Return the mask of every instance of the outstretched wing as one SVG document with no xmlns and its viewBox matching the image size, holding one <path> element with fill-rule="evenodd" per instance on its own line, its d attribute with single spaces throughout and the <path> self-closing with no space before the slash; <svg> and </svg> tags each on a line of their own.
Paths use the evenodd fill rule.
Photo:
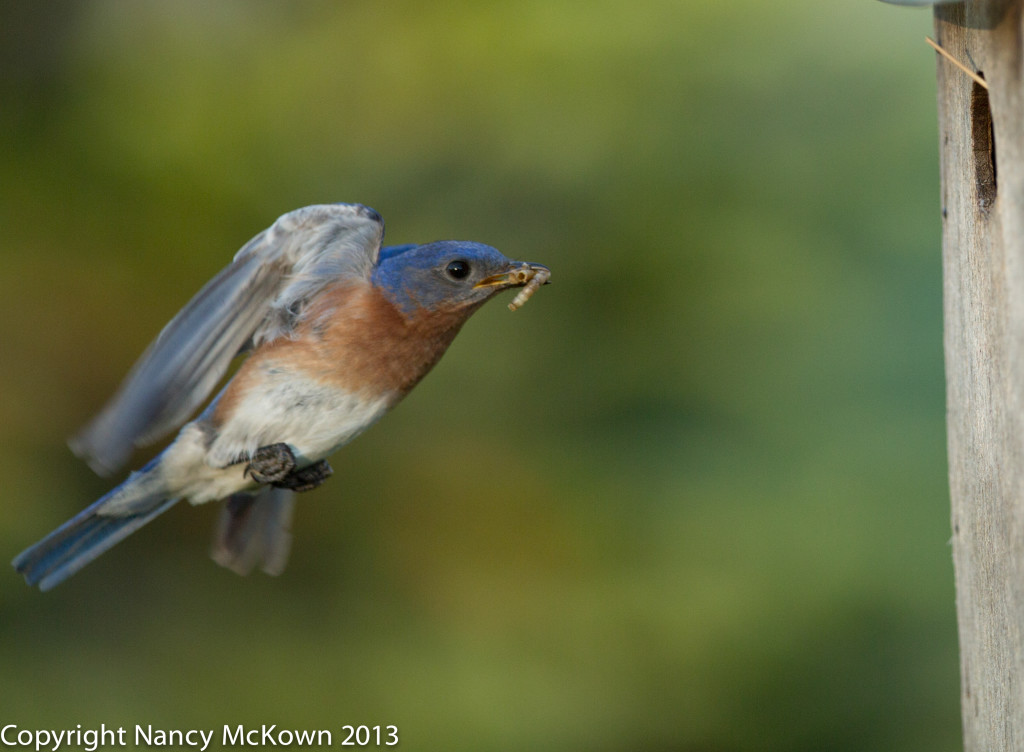
<svg viewBox="0 0 1024 752">
<path fill-rule="evenodd" d="M 247 574 L 258 565 L 266 574 L 277 575 L 284 571 L 291 548 L 291 524 L 295 494 L 290 490 L 264 486 L 255 494 L 238 493 L 228 498 L 223 505 L 217 525 L 211 555 L 217 563 L 241 575 Z"/>
<path fill-rule="evenodd" d="M 230 265 L 221 271 L 174 317 L 136 363 L 110 402 L 70 443 L 75 452 L 86 459 L 97 472 L 108 474 L 124 463 L 134 447 L 154 441 L 184 422 L 207 397 L 223 376 L 235 355 L 250 344 L 259 344 L 287 334 L 309 298 L 341 277 L 368 279 L 377 260 L 383 236 L 383 223 L 376 211 L 357 204 L 312 205 L 287 213 L 243 247 Z"/>
</svg>

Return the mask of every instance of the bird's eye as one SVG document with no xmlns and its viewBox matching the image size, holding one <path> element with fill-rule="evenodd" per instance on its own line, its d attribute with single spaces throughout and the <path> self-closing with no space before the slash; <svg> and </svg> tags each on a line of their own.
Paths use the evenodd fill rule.
<svg viewBox="0 0 1024 752">
<path fill-rule="evenodd" d="M 458 280 L 464 279 L 470 272 L 470 266 L 468 262 L 461 259 L 450 261 L 446 267 L 446 273 L 452 278 Z"/>
</svg>

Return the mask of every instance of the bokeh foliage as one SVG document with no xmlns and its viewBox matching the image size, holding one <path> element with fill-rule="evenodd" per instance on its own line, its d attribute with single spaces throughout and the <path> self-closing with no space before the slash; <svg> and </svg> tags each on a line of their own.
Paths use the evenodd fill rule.
<svg viewBox="0 0 1024 752">
<path fill-rule="evenodd" d="M 0 579 L 0 720 L 28 728 L 149 724 L 180 729 L 242 723 L 337 729 L 344 723 L 398 724 L 404 748 L 460 750 L 938 750 L 959 748 L 957 661 L 944 451 L 938 201 L 933 55 L 922 42 L 929 14 L 872 3 L 522 0 L 517 2 L 108 2 L 0 5 L 0 345 L 0 471 L 4 480 L 0 548 L 10 556 L 111 487 L 72 456 L 63 441 L 97 409 L 158 329 L 245 241 L 284 211 L 313 202 L 363 201 L 384 214 L 392 244 L 455 237 L 480 240 L 553 269 L 553 282 L 515 315 L 495 303 L 474 317 L 442 364 L 392 416 L 334 458 L 335 478 L 300 504 L 291 566 L 281 578 L 233 576 L 204 557 L 214 510 L 178 508 L 45 597 L 27 589 L 12 572 Z"/>
</svg>

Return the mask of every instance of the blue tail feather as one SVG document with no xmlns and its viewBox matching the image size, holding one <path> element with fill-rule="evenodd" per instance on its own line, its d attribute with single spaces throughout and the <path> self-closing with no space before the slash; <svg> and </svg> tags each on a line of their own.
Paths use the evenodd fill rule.
<svg viewBox="0 0 1024 752">
<path fill-rule="evenodd" d="M 117 543 L 174 505 L 179 499 L 165 499 L 158 496 L 139 499 L 137 504 L 132 504 L 140 511 L 132 514 L 111 516 L 102 514 L 102 509 L 111 498 L 125 489 L 123 485 L 108 494 L 53 531 L 44 538 L 18 555 L 12 562 L 15 569 L 24 576 L 29 586 L 38 584 L 41 590 L 48 590 L 66 579 Z"/>
</svg>

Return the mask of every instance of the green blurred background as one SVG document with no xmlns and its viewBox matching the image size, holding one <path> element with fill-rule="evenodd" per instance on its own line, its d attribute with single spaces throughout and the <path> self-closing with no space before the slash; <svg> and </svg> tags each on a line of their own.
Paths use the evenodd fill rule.
<svg viewBox="0 0 1024 752">
<path fill-rule="evenodd" d="M 398 724 L 405 750 L 958 750 L 958 670 L 945 463 L 937 145 L 930 13 L 863 1 L 521 0 L 517 2 L 61 2 L 0 5 L 0 406 L 3 558 L 8 558 L 113 486 L 71 455 L 64 441 L 99 408 L 158 329 L 243 243 L 285 211 L 310 203 L 357 200 L 381 211 L 392 243 L 471 238 L 553 268 L 553 282 L 515 315 L 493 303 L 471 321 L 442 363 L 394 414 L 335 457 L 332 482 L 300 499 L 291 564 L 283 576 L 238 578 L 206 558 L 215 509 L 179 507 L 46 596 L 27 588 L 12 570 L 0 577 L 0 721 L 30 728 L 148 724 L 177 729 L 263 723 L 336 730 L 344 724 Z"/>
</svg>

